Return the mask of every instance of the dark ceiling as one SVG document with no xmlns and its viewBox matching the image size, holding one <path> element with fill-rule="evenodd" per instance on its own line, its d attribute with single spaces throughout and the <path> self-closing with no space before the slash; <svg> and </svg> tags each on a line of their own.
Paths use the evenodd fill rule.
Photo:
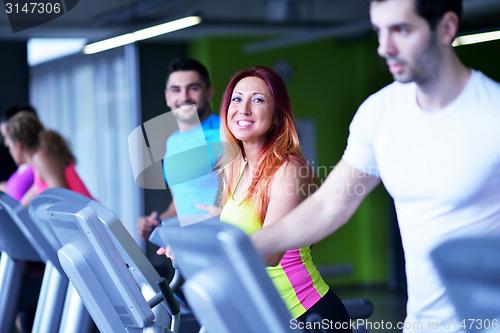
<svg viewBox="0 0 500 333">
<path fill-rule="evenodd" d="M 365 34 L 370 28 L 367 5 L 364 0 L 182 0 L 79 0 L 74 8 L 54 20 L 33 28 L 15 33 L 12 32 L 7 15 L 3 10 L 0 14 L 0 40 L 24 40 L 34 37 L 83 37 L 91 41 L 99 40 L 177 18 L 190 13 L 198 13 L 204 21 L 200 25 L 154 38 L 158 40 L 187 40 L 203 36 L 256 35 L 267 35 L 277 40 L 302 42 L 317 38 L 332 37 L 347 37 Z M 482 32 L 500 29 L 500 0 L 464 0 L 464 14 L 460 33 Z"/>
</svg>

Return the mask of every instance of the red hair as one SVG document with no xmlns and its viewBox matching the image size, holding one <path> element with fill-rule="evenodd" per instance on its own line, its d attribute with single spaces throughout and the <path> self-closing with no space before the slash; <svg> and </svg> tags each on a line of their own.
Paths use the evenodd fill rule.
<svg viewBox="0 0 500 333">
<path fill-rule="evenodd" d="M 254 211 L 263 223 L 265 219 L 269 202 L 269 185 L 274 175 L 283 164 L 287 162 L 308 168 L 315 182 L 316 179 L 305 158 L 301 151 L 290 100 L 285 84 L 279 75 L 271 69 L 264 67 L 257 67 L 236 73 L 228 85 L 222 99 L 220 115 L 221 121 L 221 140 L 229 142 L 225 147 L 223 157 L 217 165 L 223 174 L 222 179 L 223 183 L 222 204 L 226 203 L 236 183 L 246 156 L 242 142 L 235 137 L 229 129 L 227 115 L 234 88 L 241 79 L 248 77 L 256 77 L 262 79 L 266 84 L 274 100 L 275 107 L 274 111 L 277 121 L 276 125 L 268 132 L 260 147 L 256 164 L 253 170 L 252 180 L 243 202 L 248 201 L 253 205 Z M 240 149 L 230 149 L 236 146 Z"/>
</svg>

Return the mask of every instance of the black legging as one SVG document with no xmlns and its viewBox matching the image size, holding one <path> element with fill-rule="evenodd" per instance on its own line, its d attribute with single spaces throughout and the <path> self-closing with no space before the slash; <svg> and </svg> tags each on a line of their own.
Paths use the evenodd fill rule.
<svg viewBox="0 0 500 333">
<path fill-rule="evenodd" d="M 344 332 L 352 332 L 350 328 L 350 319 L 346 309 L 340 299 L 339 299 L 330 289 L 321 300 L 314 305 L 304 314 L 297 318 L 297 322 L 304 323 L 304 331 L 308 333 Z"/>
</svg>

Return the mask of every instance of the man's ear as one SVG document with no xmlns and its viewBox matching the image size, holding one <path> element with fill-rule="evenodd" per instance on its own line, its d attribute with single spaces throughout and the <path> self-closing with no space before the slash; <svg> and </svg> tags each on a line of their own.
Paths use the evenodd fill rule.
<svg viewBox="0 0 500 333">
<path fill-rule="evenodd" d="M 207 100 L 209 104 L 210 102 L 211 104 L 212 100 L 214 94 L 214 90 L 213 86 L 211 86 L 207 88 Z"/>
<path fill-rule="evenodd" d="M 457 35 L 459 27 L 459 19 L 456 13 L 452 11 L 447 11 L 443 16 L 436 28 L 440 42 L 443 46 L 447 46 L 451 45 Z"/>
<path fill-rule="evenodd" d="M 170 108 L 167 96 L 168 94 L 167 93 L 167 89 L 164 90 L 165 96 L 165 100 L 168 107 Z"/>
</svg>

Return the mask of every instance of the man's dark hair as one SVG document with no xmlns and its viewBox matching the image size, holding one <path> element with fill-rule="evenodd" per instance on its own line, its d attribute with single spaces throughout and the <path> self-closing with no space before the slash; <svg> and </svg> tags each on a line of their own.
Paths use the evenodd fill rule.
<svg viewBox="0 0 500 333">
<path fill-rule="evenodd" d="M 172 61 L 171 61 L 168 67 L 167 72 L 167 85 L 170 74 L 174 72 L 181 71 L 196 71 L 199 75 L 201 81 L 205 84 L 208 89 L 211 85 L 207 68 L 199 62 L 195 60 L 186 58 L 178 58 Z"/>
<path fill-rule="evenodd" d="M 450 11 L 455 12 L 459 19 L 461 18 L 462 10 L 462 0 L 414 0 L 416 13 L 427 21 L 431 29 L 431 30 L 435 30 L 439 22 L 446 12 Z M 385 0 L 368 0 L 369 3 L 376 1 L 387 1 Z"/>
</svg>

